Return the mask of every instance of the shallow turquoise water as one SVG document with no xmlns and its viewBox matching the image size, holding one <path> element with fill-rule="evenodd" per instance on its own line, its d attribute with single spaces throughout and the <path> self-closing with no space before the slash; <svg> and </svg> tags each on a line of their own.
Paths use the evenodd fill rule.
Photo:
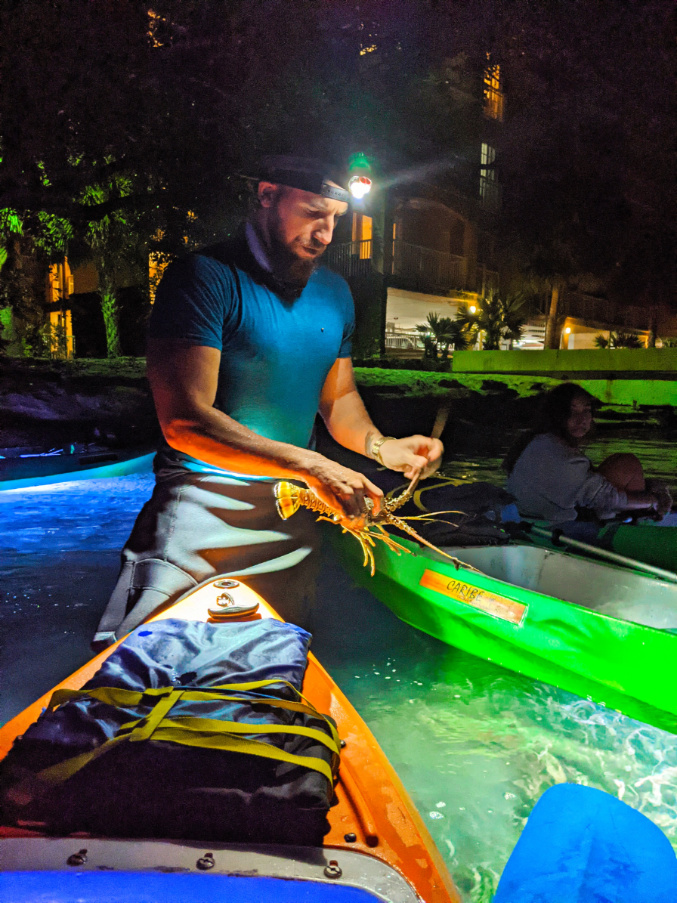
<svg viewBox="0 0 677 903">
<path fill-rule="evenodd" d="M 490 900 L 501 871 L 536 800 L 547 787 L 563 781 L 588 784 L 618 796 L 654 820 L 677 848 L 677 747 L 674 736 L 544 684 L 520 676 L 445 645 L 402 624 L 367 592 L 356 588 L 325 549 L 313 648 L 372 728 L 406 785 L 440 848 L 467 903 Z M 150 493 L 152 477 L 145 475 L 102 481 L 84 481 L 0 494 L 0 673 L 2 684 L 0 723 L 7 719 L 91 657 L 87 646 L 116 577 L 120 548 L 141 505 Z M 654 474 L 668 479 L 677 472 L 677 453 L 671 443 L 647 443 L 642 451 Z M 455 475 L 471 474 L 475 479 L 495 478 L 498 458 L 452 462 Z M 618 449 L 609 443 L 590 452 L 595 461 Z"/>
<path fill-rule="evenodd" d="M 467 902 L 489 901 L 502 870 L 536 801 L 548 787 L 564 781 L 592 786 L 611 793 L 645 814 L 665 832 L 677 850 L 677 746 L 674 736 L 546 684 L 524 677 L 445 645 L 402 624 L 366 592 L 350 587 L 348 580 L 328 561 L 325 572 L 332 581 L 332 594 L 321 599 L 322 617 L 315 631 L 314 650 L 365 718 L 408 788 Z M 350 624 L 350 636 L 339 641 L 346 624 Z M 337 595 L 349 600 L 337 606 Z"/>
</svg>

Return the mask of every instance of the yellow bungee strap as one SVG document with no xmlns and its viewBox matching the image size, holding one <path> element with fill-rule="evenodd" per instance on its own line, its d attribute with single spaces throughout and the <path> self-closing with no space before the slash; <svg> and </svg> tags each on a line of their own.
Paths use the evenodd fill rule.
<svg viewBox="0 0 677 903">
<path fill-rule="evenodd" d="M 88 764 L 121 742 L 140 742 L 151 738 L 187 746 L 221 750 L 253 755 L 311 769 L 323 775 L 331 784 L 337 775 L 340 752 L 340 740 L 334 724 L 314 707 L 291 683 L 280 678 L 239 684 L 224 684 L 204 690 L 189 688 L 164 687 L 135 691 L 110 687 L 102 687 L 89 690 L 58 690 L 51 697 L 47 711 L 52 711 L 68 701 L 90 698 L 118 708 L 134 707 L 145 704 L 153 707 L 145 717 L 121 725 L 115 736 L 95 749 L 71 758 L 41 771 L 29 782 L 31 787 L 16 788 L 15 801 L 25 803 L 36 796 L 35 790 L 41 785 L 44 789 L 67 780 Z M 254 724 L 188 716 L 181 716 L 171 719 L 166 716 L 179 700 L 190 701 L 210 701 L 219 700 L 269 706 L 306 714 L 321 720 L 328 726 L 330 736 L 315 728 L 288 725 Z M 238 736 L 242 734 L 279 734 L 306 736 L 324 745 L 332 754 L 332 765 L 317 757 L 292 754 L 261 740 Z M 267 695 L 246 696 L 241 694 L 281 684 L 287 685 L 302 702 L 296 702 Z"/>
</svg>

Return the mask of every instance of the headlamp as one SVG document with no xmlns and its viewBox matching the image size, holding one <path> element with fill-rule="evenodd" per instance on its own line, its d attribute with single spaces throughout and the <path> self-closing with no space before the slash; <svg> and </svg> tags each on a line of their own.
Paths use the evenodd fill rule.
<svg viewBox="0 0 677 903">
<path fill-rule="evenodd" d="M 363 175 L 355 175 L 350 178 L 348 185 L 348 189 L 350 193 L 354 198 L 359 200 L 365 197 L 370 192 L 372 185 L 371 179 Z"/>
<path fill-rule="evenodd" d="M 267 181 L 303 190 L 331 199 L 347 203 L 353 200 L 361 200 L 370 192 L 372 185 L 370 164 L 363 153 L 351 155 L 348 165 L 348 182 L 347 189 L 341 186 L 345 183 L 345 177 L 331 165 L 320 160 L 287 156 L 276 156 L 264 157 L 261 162 L 260 173 L 257 177 L 257 181 Z"/>
<path fill-rule="evenodd" d="M 265 157 L 261 162 L 261 174 L 257 179 L 284 185 L 306 191 L 335 200 L 348 203 L 352 197 L 349 191 L 340 186 L 341 177 L 333 171 L 332 167 L 318 160 L 293 157 L 276 157 Z"/>
<path fill-rule="evenodd" d="M 348 182 L 348 189 L 353 198 L 360 200 L 364 198 L 370 191 L 372 186 L 371 173 L 371 165 L 368 159 L 364 153 L 360 152 L 351 155 L 348 164 L 349 181 Z"/>
</svg>

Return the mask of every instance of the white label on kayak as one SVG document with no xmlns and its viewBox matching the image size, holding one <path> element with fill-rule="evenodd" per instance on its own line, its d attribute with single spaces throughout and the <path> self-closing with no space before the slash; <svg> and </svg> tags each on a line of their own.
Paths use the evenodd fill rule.
<svg viewBox="0 0 677 903">
<path fill-rule="evenodd" d="M 528 605 L 486 591 L 480 588 L 426 568 L 420 580 L 421 586 L 449 597 L 483 611 L 492 616 L 519 625 L 523 622 Z"/>
</svg>

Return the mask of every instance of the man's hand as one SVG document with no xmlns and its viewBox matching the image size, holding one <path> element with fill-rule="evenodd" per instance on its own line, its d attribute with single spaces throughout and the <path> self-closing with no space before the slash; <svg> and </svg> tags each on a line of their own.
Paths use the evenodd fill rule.
<svg viewBox="0 0 677 903">
<path fill-rule="evenodd" d="M 302 478 L 321 500 L 343 519 L 353 522 L 361 522 L 370 511 L 366 500 L 370 498 L 374 505 L 371 510 L 375 514 L 380 511 L 383 494 L 382 490 L 371 482 L 365 475 L 349 469 L 329 459 L 317 455 L 311 466 Z"/>
<path fill-rule="evenodd" d="M 444 449 L 440 440 L 420 435 L 414 435 L 400 439 L 387 439 L 380 447 L 380 456 L 385 466 L 393 471 L 402 472 L 407 479 L 412 480 L 420 473 L 422 480 L 436 471 L 440 465 Z"/>
</svg>

